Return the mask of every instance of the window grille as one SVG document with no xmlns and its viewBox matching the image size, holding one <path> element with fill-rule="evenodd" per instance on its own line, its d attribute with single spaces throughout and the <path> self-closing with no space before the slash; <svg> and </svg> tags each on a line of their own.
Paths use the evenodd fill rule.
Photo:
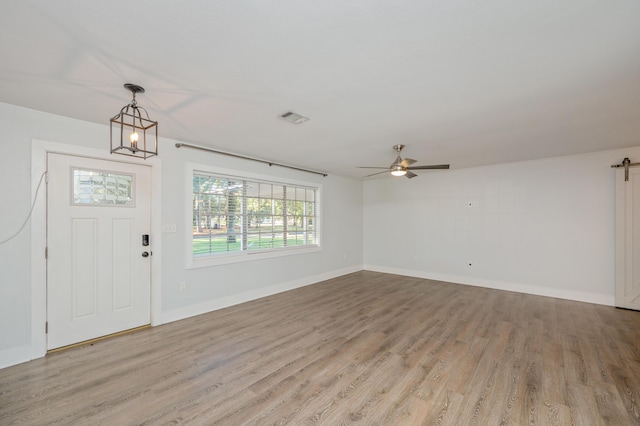
<svg viewBox="0 0 640 426">
<path fill-rule="evenodd" d="M 197 259 L 232 254 L 248 254 L 279 250 L 291 250 L 319 245 L 318 234 L 317 188 L 286 183 L 269 181 L 194 171 L 193 176 L 193 258 Z"/>
</svg>

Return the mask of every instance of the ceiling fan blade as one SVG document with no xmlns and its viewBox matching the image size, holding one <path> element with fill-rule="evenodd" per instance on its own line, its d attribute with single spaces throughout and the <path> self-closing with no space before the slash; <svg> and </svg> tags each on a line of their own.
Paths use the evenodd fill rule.
<svg viewBox="0 0 640 426">
<path fill-rule="evenodd" d="M 371 174 L 364 176 L 365 177 L 369 177 L 385 173 L 388 173 L 388 170 L 384 170 L 384 171 Z"/>
<path fill-rule="evenodd" d="M 365 166 L 360 166 L 356 168 L 360 168 L 377 169 L 384 169 L 388 170 L 389 169 L 388 165 L 387 167 L 381 167 Z"/>
<path fill-rule="evenodd" d="M 408 167 L 407 170 L 420 170 L 439 169 L 449 169 L 451 165 L 447 164 L 442 164 L 444 165 L 432 165 L 418 166 Z"/>
<path fill-rule="evenodd" d="M 416 160 L 410 158 L 406 158 L 399 164 L 403 167 L 407 167 L 416 162 Z"/>
<path fill-rule="evenodd" d="M 410 179 L 415 177 L 418 175 L 410 171 L 406 171 L 408 172 L 405 175 L 406 177 Z"/>
</svg>

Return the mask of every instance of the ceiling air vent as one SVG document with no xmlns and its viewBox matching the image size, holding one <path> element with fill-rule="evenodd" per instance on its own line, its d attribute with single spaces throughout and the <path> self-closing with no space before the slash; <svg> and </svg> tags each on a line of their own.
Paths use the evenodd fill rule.
<svg viewBox="0 0 640 426">
<path fill-rule="evenodd" d="M 310 119 L 308 118 L 293 112 L 289 111 L 281 115 L 280 117 L 292 123 L 296 124 L 300 124 Z"/>
</svg>

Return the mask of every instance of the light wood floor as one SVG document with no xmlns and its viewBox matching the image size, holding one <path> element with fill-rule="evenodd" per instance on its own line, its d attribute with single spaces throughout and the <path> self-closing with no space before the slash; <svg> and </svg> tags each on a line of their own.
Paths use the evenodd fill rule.
<svg viewBox="0 0 640 426">
<path fill-rule="evenodd" d="M 204 315 L 50 355 L 42 359 L 0 370 L 0 424 L 93 424 L 313 425 L 467 425 L 534 425 L 625 425 L 640 424 L 640 312 L 582 303 L 369 272 L 360 272 Z"/>
</svg>

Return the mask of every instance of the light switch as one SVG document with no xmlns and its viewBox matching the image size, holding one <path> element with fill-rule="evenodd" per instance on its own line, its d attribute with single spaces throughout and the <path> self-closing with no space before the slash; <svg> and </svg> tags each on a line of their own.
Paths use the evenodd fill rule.
<svg viewBox="0 0 640 426">
<path fill-rule="evenodd" d="M 176 224 L 163 224 L 162 231 L 164 233 L 175 233 L 177 229 Z"/>
</svg>

